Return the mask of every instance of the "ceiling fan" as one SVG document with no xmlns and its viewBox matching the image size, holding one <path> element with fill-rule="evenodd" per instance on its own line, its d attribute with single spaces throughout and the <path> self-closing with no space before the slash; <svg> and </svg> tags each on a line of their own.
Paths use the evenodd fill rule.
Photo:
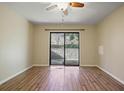
<svg viewBox="0 0 124 93">
<path fill-rule="evenodd" d="M 52 10 L 57 8 L 62 11 L 64 15 L 68 15 L 69 11 L 67 10 L 72 7 L 77 8 L 83 8 L 84 7 L 84 3 L 76 2 L 70 2 L 68 3 L 52 3 L 45 9 L 48 11 Z"/>
</svg>

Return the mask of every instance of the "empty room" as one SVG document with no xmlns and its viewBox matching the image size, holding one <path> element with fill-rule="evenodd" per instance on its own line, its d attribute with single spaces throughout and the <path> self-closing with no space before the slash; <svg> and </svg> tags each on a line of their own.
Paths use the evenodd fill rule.
<svg viewBox="0 0 124 93">
<path fill-rule="evenodd" d="M 124 28 L 124 2 L 73 2 L 68 2 L 0 2 L 0 91 L 124 91 Z"/>
</svg>

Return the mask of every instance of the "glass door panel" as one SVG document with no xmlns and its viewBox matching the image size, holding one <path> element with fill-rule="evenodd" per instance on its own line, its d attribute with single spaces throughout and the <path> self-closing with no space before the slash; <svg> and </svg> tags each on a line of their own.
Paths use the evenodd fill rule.
<svg viewBox="0 0 124 93">
<path fill-rule="evenodd" d="M 65 65 L 79 65 L 79 33 L 78 32 L 74 32 L 70 33 L 69 31 L 69 33 L 65 33 Z"/>
<path fill-rule="evenodd" d="M 51 39 L 50 46 L 51 46 L 50 51 L 50 64 L 53 65 L 64 65 L 64 33 L 59 33 L 51 32 L 50 34 L 51 36 L 50 41 Z"/>
</svg>

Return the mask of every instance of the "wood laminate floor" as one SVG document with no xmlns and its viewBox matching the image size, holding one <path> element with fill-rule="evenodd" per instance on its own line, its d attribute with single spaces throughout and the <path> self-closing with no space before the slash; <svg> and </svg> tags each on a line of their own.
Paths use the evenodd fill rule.
<svg viewBox="0 0 124 93">
<path fill-rule="evenodd" d="M 107 90 L 112 91 L 110 90 L 115 91 L 124 90 L 124 85 L 123 85 L 117 81 L 107 74 L 96 67 L 76 67 L 64 66 L 53 66 L 49 67 L 33 67 L 30 69 L 12 79 L 1 85 L 0 88 L 1 91 L 63 91 L 84 91 L 102 91 L 104 90 L 105 91 Z"/>
</svg>

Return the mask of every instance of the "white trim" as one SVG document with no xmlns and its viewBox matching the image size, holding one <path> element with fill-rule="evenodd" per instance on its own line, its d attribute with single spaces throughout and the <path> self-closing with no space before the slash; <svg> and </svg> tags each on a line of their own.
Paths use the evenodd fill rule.
<svg viewBox="0 0 124 93">
<path fill-rule="evenodd" d="M 33 64 L 33 68 L 35 66 L 50 66 L 47 64 Z"/>
<path fill-rule="evenodd" d="M 121 80 L 117 77 L 112 74 L 108 71 L 101 67 L 97 65 L 97 67 L 103 71 L 108 74 L 115 79 L 121 83 L 124 84 L 124 81 Z"/>
<path fill-rule="evenodd" d="M 5 79 L 0 81 L 0 85 L 4 83 L 18 75 L 31 68 L 33 66 L 29 66 L 31 67 L 28 67 L 22 70 L 11 76 Z"/>
<path fill-rule="evenodd" d="M 82 65 L 80 66 L 89 67 L 97 67 L 97 65 Z"/>
</svg>

